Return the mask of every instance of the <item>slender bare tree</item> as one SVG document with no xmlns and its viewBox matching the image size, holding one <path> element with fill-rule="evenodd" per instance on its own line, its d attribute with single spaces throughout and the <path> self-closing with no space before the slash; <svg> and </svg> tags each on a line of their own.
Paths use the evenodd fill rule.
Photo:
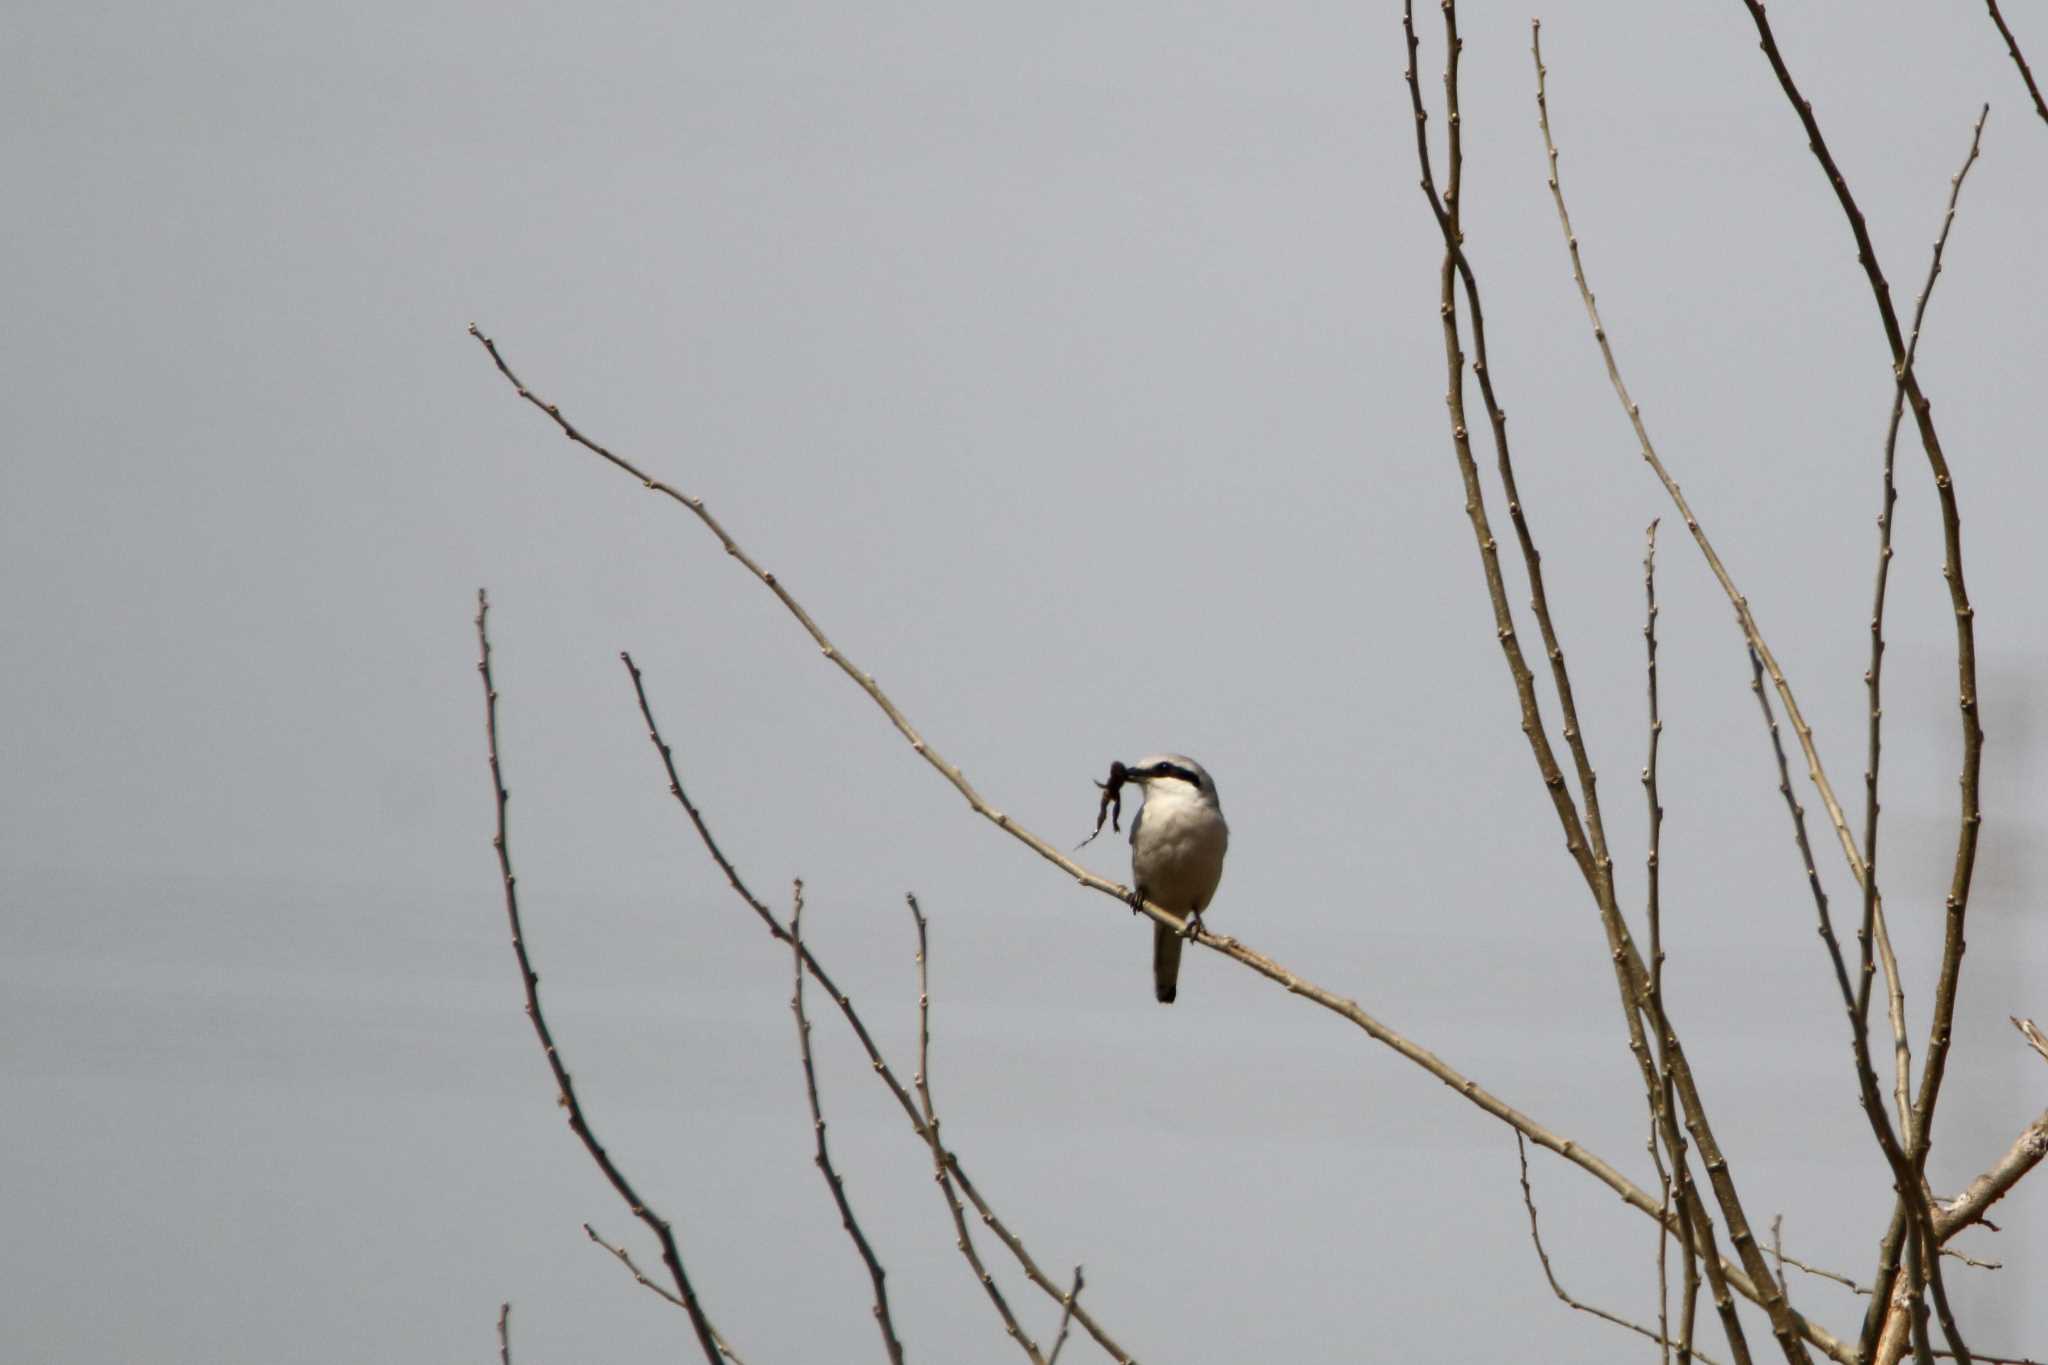
<svg viewBox="0 0 2048 1365">
<path fill-rule="evenodd" d="M 1968 173 L 1978 160 L 1988 105 L 1972 126 L 1910 317 L 1901 315 L 1854 194 L 1761 2 L 1743 0 L 1765 62 L 1844 217 L 1891 360 L 1893 397 L 1882 459 L 1867 693 L 1864 808 L 1860 834 L 1833 784 L 1788 675 L 1728 565 L 1656 447 L 1598 307 L 1564 195 L 1539 23 L 1532 27 L 1533 84 L 1544 171 L 1593 344 L 1644 461 L 1733 609 L 1798 859 L 1845 1022 L 1847 1062 L 1890 1187 L 1870 1194 L 1892 1213 L 1866 1281 L 1786 1255 L 1775 1219 L 1768 1248 L 1715 1128 L 1710 1094 L 1687 1058 L 1693 1021 L 1680 1020 L 1662 987 L 1658 655 L 1654 522 L 1643 558 L 1649 725 L 1643 780 L 1650 824 L 1641 933 L 1622 900 L 1597 783 L 1533 523 L 1520 494 L 1508 429 L 1489 362 L 1479 273 L 1466 249 L 1460 28 L 1456 0 L 1441 0 L 1442 95 L 1433 109 L 1420 74 L 1424 39 L 1408 0 L 1401 15 L 1421 195 L 1441 238 L 1438 305 L 1450 447 L 1504 664 L 1537 780 L 1563 835 L 1612 966 L 1621 1040 L 1634 1060 L 1656 1184 L 1642 1187 L 1581 1141 L 1525 1112 L 1349 998 L 1246 944 L 1148 902 L 1137 907 L 1155 922 L 1296 995 L 1430 1074 L 1514 1133 L 1533 1252 L 1557 1299 L 1653 1342 L 1662 1360 L 1828 1359 L 1848 1365 L 2011 1359 L 1973 1353 L 1946 1287 L 1949 1266 L 1986 1267 L 1949 1246 L 2048 1155 L 2048 1111 L 2037 1118 L 1963 1191 L 1942 1199 L 1926 1179 L 1964 977 L 1965 934 L 1982 820 L 1976 621 L 1965 573 L 1960 491 L 1915 360 Z M 1909 983 L 1888 931 L 1879 880 L 1883 668 L 1898 439 L 1907 417 L 1931 474 L 1954 626 L 1961 766 L 1942 953 L 1927 990 L 1932 1020 L 1915 1069 L 1905 1007 Z M 808 978 L 831 1000 L 928 1155 L 957 1247 L 1001 1329 L 1033 1365 L 1059 1357 L 1075 1324 L 1114 1361 L 1133 1361 L 1082 1297 L 1079 1267 L 1066 1284 L 1048 1274 L 975 1185 L 960 1153 L 946 1142 L 932 1092 L 928 921 L 910 899 L 918 972 L 919 1054 L 908 1085 L 802 933 L 802 885 L 785 920 L 750 890 L 687 791 L 638 666 L 622 658 L 667 789 L 736 897 L 791 954 L 801 1073 L 815 1135 L 815 1161 L 873 1291 L 873 1313 L 889 1360 L 915 1353 L 897 1335 L 881 1266 L 830 1153 L 804 988 Z M 926 739 L 900 707 L 703 503 L 597 441 L 517 377 L 495 341 L 473 326 L 470 332 L 514 391 L 575 443 L 688 514 L 767 591 L 967 806 L 1116 911 L 1132 896 L 1002 811 Z M 700 1301 L 672 1225 L 648 1205 L 599 1142 L 543 1015 L 512 868 L 486 600 L 476 616 L 502 889 L 527 1011 L 570 1125 L 601 1172 L 656 1241 L 668 1284 L 649 1278 L 626 1249 L 585 1228 L 639 1283 L 682 1309 L 706 1359 L 738 1359 Z M 1530 1144 L 1556 1154 L 1648 1219 L 1654 1257 L 1659 1301 L 1637 1316 L 1568 1293 L 1543 1243 L 1526 1151 Z M 1031 1283 L 1058 1308 L 1049 1352 L 1042 1350 L 996 1282 L 970 1225 L 969 1208 Z M 1844 945 L 1780 716 L 1854 888 L 1854 948 Z M 1796 1307 L 1788 1265 L 1868 1299 L 1856 1323 L 1831 1326 Z M 1493 517 L 1504 506 L 1529 603 L 1518 609 Z M 2048 120 L 2018 41 L 1993 2 L 1988 12 L 2043 120 Z M 1870 1020 L 1877 977 L 1883 975 L 1891 1074 L 1884 1078 Z M 1704 1286 L 1723 1338 L 1712 1354 L 1698 1343 L 1697 1297 Z M 1770 1339 L 1750 1340 L 1739 1302 L 1759 1309 Z M 2026 1043 L 2048 1058 L 2048 1042 L 2027 1018 L 2013 1018 Z M 1534 666 L 1523 643 L 1525 610 L 1543 660 Z M 716 1255 L 716 1231 L 697 1240 L 692 1255 Z M 499 1317 L 501 1349 L 509 1357 L 508 1310 Z M 1547 671 L 1552 716 L 1536 669 Z"/>
</svg>

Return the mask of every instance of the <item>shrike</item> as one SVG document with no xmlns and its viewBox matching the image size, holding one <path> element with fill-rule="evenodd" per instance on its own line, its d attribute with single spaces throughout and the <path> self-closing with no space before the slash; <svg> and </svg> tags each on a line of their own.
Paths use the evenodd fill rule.
<svg viewBox="0 0 2048 1365">
<path fill-rule="evenodd" d="M 1200 916 L 1210 903 L 1221 877 L 1229 833 L 1213 779 L 1199 763 L 1183 755 L 1151 755 L 1126 769 L 1126 779 L 1141 785 L 1145 799 L 1130 832 L 1134 888 L 1138 897 L 1189 919 L 1191 927 L 1200 927 Z M 1183 945 L 1182 936 L 1166 925 L 1155 924 L 1153 968 L 1157 1001 L 1170 1004 L 1176 999 L 1178 974 Z"/>
</svg>

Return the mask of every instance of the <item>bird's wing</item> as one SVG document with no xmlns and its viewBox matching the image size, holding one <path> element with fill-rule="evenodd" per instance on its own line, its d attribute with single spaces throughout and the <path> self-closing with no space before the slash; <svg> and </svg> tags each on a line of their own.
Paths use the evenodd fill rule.
<svg viewBox="0 0 2048 1365">
<path fill-rule="evenodd" d="M 1129 841 L 1134 848 L 1147 808 L 1147 804 L 1141 805 L 1133 820 L 1129 835 Z"/>
</svg>

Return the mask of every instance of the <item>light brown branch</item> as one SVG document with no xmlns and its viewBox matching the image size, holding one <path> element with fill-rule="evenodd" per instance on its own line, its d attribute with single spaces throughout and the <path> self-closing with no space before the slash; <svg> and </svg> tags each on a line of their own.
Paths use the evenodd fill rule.
<svg viewBox="0 0 2048 1365">
<path fill-rule="evenodd" d="M 1655 589 L 1655 556 L 1658 521 L 1653 519 L 1647 526 L 1644 577 L 1646 606 L 1645 627 L 1649 729 L 1648 752 L 1642 777 L 1647 805 L 1648 835 L 1646 915 L 1650 948 L 1649 1012 L 1658 1047 L 1659 1084 L 1652 1103 L 1648 1150 L 1659 1178 L 1663 1208 L 1672 1206 L 1675 1185 L 1690 1185 L 1691 1177 L 1683 1137 L 1672 1120 L 1673 1085 L 1663 1041 L 1670 1031 L 1662 989 L 1664 960 L 1661 929 L 1661 828 L 1664 814 L 1657 781 L 1662 728 L 1658 686 L 1656 624 L 1659 613 Z M 1677 1347 L 1680 1365 L 1688 1365 L 1692 1358 L 1696 1308 L 1700 1279 L 1691 1213 L 1697 1195 L 1680 1195 L 1676 1204 L 1682 1262 L 1680 1328 Z M 1669 1213 L 1661 1214 L 1657 1256 L 1660 1359 L 1669 1359 L 1668 1276 L 1668 1241 L 1660 1230 Z M 1659 1135 L 1669 1135 L 1677 1144 L 1669 1167 L 1660 1154 Z"/>
<path fill-rule="evenodd" d="M 1793 1365 L 1807 1359 L 1791 1309 L 1778 1289 L 1748 1221 L 1727 1163 L 1713 1134 L 1706 1112 L 1667 1010 L 1660 1039 L 1666 1064 L 1687 1115 L 1687 1126 L 1699 1148 L 1715 1198 L 1727 1222 L 1730 1240 L 1752 1282 L 1764 1293 L 1761 1301 L 1780 1349 Z M 1549 181 L 1571 255 L 1574 273 L 1609 369 L 1610 377 L 1644 440 L 1646 456 L 1659 471 L 1632 402 L 1628 400 L 1585 280 L 1557 177 L 1557 150 L 1550 134 L 1545 69 L 1540 48 L 1540 21 L 1532 21 L 1532 57 L 1535 67 L 1539 118 L 1550 168 Z M 1648 994 L 1646 976 L 1612 900 L 1610 880 L 1608 898 L 1601 908 L 1624 997 L 1632 1046 L 1646 1075 L 1646 1089 L 1651 1083 L 1649 1058 L 1643 1053 L 1635 1011 Z M 1722 1285 L 1716 1282 L 1712 1256 L 1708 1260 L 1710 1286 L 1737 1365 L 1745 1365 L 1747 1355 L 1738 1319 Z M 1680 507 L 1695 538 L 1706 549 L 1698 523 L 1680 501 Z M 1414 37 L 1409 33 L 1411 101 L 1419 106 L 1413 78 Z M 1454 117 L 1450 140 L 1455 149 L 1458 134 Z M 1738 614 L 1747 615 L 1746 603 L 1737 601 Z M 1679 1165 L 1676 1145 L 1666 1141 Z M 1696 1211 L 1696 1218 L 1705 1218 L 1704 1205 Z M 1447 25 L 1453 6 L 1446 0 Z"/>
<path fill-rule="evenodd" d="M 1001 1318 L 1007 1332 L 1034 1365 L 1047 1365 L 1037 1346 L 1021 1328 L 1002 1293 L 977 1253 L 945 1156 L 940 1133 L 941 1122 L 937 1115 L 931 1092 L 927 922 L 914 895 L 905 897 L 916 928 L 919 1026 L 919 1063 L 914 1078 L 934 1167 L 934 1177 L 946 1200 L 956 1231 L 956 1245 Z M 1065 1305 L 1070 1313 L 1073 1301 L 1070 1294 Z"/>
<path fill-rule="evenodd" d="M 1936 1213 L 1937 1236 L 1944 1241 L 1983 1218 L 1989 1209 L 2048 1155 L 2048 1110 L 2044 1110 L 2015 1140 L 2004 1155 L 1953 1199 L 1941 1206 Z"/>
<path fill-rule="evenodd" d="M 869 1275 L 874 1295 L 873 1313 L 889 1356 L 894 1365 L 902 1365 L 904 1351 L 895 1331 L 885 1286 L 886 1274 L 861 1228 L 844 1189 L 844 1182 L 831 1161 L 819 1096 L 810 1037 L 811 1027 L 804 1008 L 805 967 L 802 946 L 803 883 L 799 879 L 793 885 L 793 902 L 789 925 L 794 977 L 791 1005 L 796 1022 L 808 1107 L 811 1115 L 815 1144 L 815 1162 L 826 1182 L 840 1216 L 842 1226 L 853 1243 Z"/>
<path fill-rule="evenodd" d="M 1856 1295 L 1866 1296 L 1871 1292 L 1848 1277 L 1804 1262 L 1793 1256 L 1780 1252 L 1779 1254 L 1784 1263 L 1801 1270 L 1806 1274 L 1831 1281 L 1849 1289 Z"/>
<path fill-rule="evenodd" d="M 646 1275 L 623 1246 L 611 1243 L 595 1231 L 591 1224 L 583 1223 L 583 1228 L 588 1239 L 611 1254 L 627 1271 L 637 1283 L 677 1308 L 686 1308 L 685 1303 L 672 1292 Z M 743 1365 L 741 1359 L 724 1338 L 714 1333 L 714 1341 L 721 1356 L 733 1365 Z"/>
<path fill-rule="evenodd" d="M 509 1334 L 510 1302 L 501 1302 L 501 1309 L 497 1321 L 497 1332 L 501 1365 L 511 1365 L 511 1354 Z"/>
<path fill-rule="evenodd" d="M 500 868 L 510 933 L 525 997 L 526 1011 L 558 1088 L 558 1099 L 570 1126 L 599 1169 L 631 1211 L 653 1232 L 709 1365 L 718 1365 L 716 1335 L 689 1280 L 669 1222 L 643 1200 L 598 1140 L 586 1118 L 569 1073 L 555 1043 L 541 1007 L 537 972 L 533 969 L 523 934 L 515 877 L 510 859 L 507 814 L 509 794 L 504 782 L 498 742 L 496 692 L 491 669 L 491 647 L 487 631 L 488 598 L 480 588 L 475 622 L 480 652 L 478 667 L 484 692 L 489 767 L 496 807 L 496 827 L 492 842 Z"/>
<path fill-rule="evenodd" d="M 2009 1016 L 2009 1020 L 2021 1034 L 2031 1048 L 2048 1061 L 2048 1039 L 2031 1019 Z"/>
<path fill-rule="evenodd" d="M 791 935 L 765 903 L 755 896 L 723 853 L 699 811 L 682 786 L 673 751 L 663 737 L 651 710 L 642 675 L 628 653 L 620 656 L 628 672 L 649 738 L 663 765 L 670 793 L 687 815 L 700 840 L 733 889 L 775 939 L 789 943 Z M 868 1058 L 872 1069 L 897 1101 L 920 1141 L 929 1141 L 928 1130 L 915 1100 L 878 1048 L 848 994 L 838 988 L 820 960 L 806 946 L 797 945 L 807 969 L 841 1011 Z M 1062 1289 L 1043 1272 L 1018 1236 L 1000 1219 L 972 1181 L 956 1153 L 948 1150 L 944 1158 L 952 1178 L 984 1223 L 993 1230 L 1034 1285 L 1055 1301 L 1065 1301 Z M 1088 1310 L 1077 1305 L 1073 1317 L 1119 1365 L 1136 1365 L 1135 1358 L 1118 1345 Z"/>
<path fill-rule="evenodd" d="M 1520 1130 L 1533 1144 L 1555 1152 L 1594 1177 L 1647 1217 L 1657 1217 L 1658 1202 L 1596 1154 L 1540 1124 L 1357 1006 L 1228 936 L 1201 929 L 1192 940 L 1336 1014 L 1440 1080 L 1482 1110 Z M 703 508 L 701 499 L 688 498 L 644 476 L 634 466 L 597 446 L 568 424 L 556 408 L 524 388 L 487 337 L 471 329 L 519 396 L 546 414 L 575 441 L 689 509 L 778 598 L 833 661 L 861 687 L 922 756 L 968 799 L 971 808 L 1082 885 L 1129 906 L 1128 889 L 1081 866 L 1040 836 L 989 806 L 954 766 L 936 754 L 871 677 L 849 663 L 781 584 L 755 564 Z M 806 964 L 847 1015 L 874 1064 L 923 1137 L 914 1101 L 885 1067 L 863 1025 L 857 1024 L 848 1004 L 807 952 Z M 652 741 L 663 760 L 674 794 L 709 847 L 713 847 L 701 817 L 682 793 L 670 751 L 654 726 L 636 666 L 624 659 L 639 694 Z M 1800 1335 L 1835 1360 L 1852 1365 L 1848 1347 L 1817 1324 L 1795 1317 Z M 728 860 L 712 849 L 732 885 L 776 937 L 786 940 L 786 934 L 770 911 L 746 890 Z M 998 1224 L 996 1228 L 1035 1284 L 1056 1300 L 1064 1294 Z M 1740 1265 L 1716 1259 L 1733 1290 L 1760 1303 L 1761 1292 Z M 965 1194 L 987 1221 L 991 1217 L 962 1172 L 954 1153 L 947 1162 Z M 1147 901 L 1140 909 L 1155 922 L 1181 929 L 1181 918 Z M 1085 1308 L 1077 1306 L 1074 1318 L 1121 1361 L 1131 1357 L 1096 1334 Z"/>
</svg>

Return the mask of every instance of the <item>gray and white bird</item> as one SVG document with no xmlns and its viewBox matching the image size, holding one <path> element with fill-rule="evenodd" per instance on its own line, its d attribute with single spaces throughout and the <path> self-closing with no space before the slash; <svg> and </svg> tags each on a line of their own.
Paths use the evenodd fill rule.
<svg viewBox="0 0 2048 1365">
<path fill-rule="evenodd" d="M 1229 834 L 1213 779 L 1198 762 L 1181 754 L 1154 755 L 1126 767 L 1126 779 L 1140 784 L 1145 800 L 1131 827 L 1133 883 L 1137 897 L 1189 918 L 1197 927 L 1220 882 Z M 1155 922 L 1153 964 L 1156 999 L 1163 1004 L 1175 1001 L 1183 941 L 1176 931 Z"/>
</svg>

